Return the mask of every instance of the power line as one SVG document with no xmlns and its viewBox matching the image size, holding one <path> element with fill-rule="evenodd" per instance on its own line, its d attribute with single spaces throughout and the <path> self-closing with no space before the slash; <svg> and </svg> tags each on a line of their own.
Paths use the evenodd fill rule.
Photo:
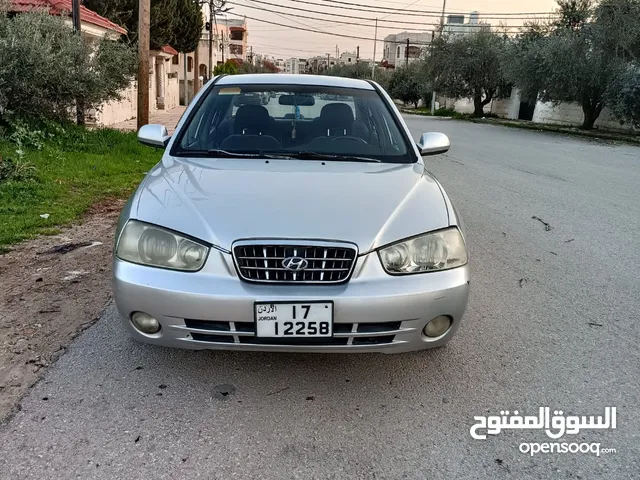
<svg viewBox="0 0 640 480">
<path fill-rule="evenodd" d="M 325 15 L 333 17 L 345 18 L 375 22 L 375 18 L 357 16 L 353 15 L 331 13 L 297 7 L 291 7 L 272 3 L 267 1 L 259 0 L 249 0 L 253 3 L 283 8 L 320 15 Z M 288 15 L 290 16 L 315 20 L 321 20 L 316 17 L 312 17 L 286 12 L 277 12 L 270 8 L 264 8 L 255 6 L 245 5 L 233 2 L 228 3 L 247 8 L 257 9 L 271 13 Z M 385 20 L 384 24 L 417 25 L 422 25 L 421 29 L 412 29 L 405 27 L 390 26 L 386 28 L 402 28 L 408 30 L 425 31 L 427 25 L 423 22 L 392 20 Z M 325 20 L 348 25 L 354 25 L 368 27 L 374 27 L 373 23 L 369 25 L 364 25 L 360 23 L 347 22 L 336 20 Z M 439 20 L 442 15 L 440 14 L 436 16 Z M 312 3 L 310 2 L 302 1 L 299 3 Z"/>
<path fill-rule="evenodd" d="M 280 18 L 284 18 L 286 20 L 296 23 L 305 27 L 310 28 L 309 25 L 305 24 L 294 19 L 290 19 L 285 17 L 277 12 L 271 12 L 280 17 Z M 245 7 L 250 8 L 255 8 L 260 9 L 260 7 L 253 7 L 246 5 L 244 5 Z M 251 0 L 245 0 L 253 4 L 254 2 Z M 229 2 L 227 3 L 231 3 L 233 2 Z"/>
<path fill-rule="evenodd" d="M 245 15 L 238 14 L 231 12 L 227 13 L 236 17 L 244 18 L 255 21 L 282 27 L 287 27 L 291 29 L 303 31 L 336 37 L 348 38 L 360 40 L 384 42 L 384 39 L 376 39 L 369 37 L 365 37 L 329 32 L 325 32 L 317 30 L 294 26 L 287 25 L 258 18 Z M 412 45 L 421 46 L 428 46 L 432 44 L 429 42 L 411 42 Z M 496 33 L 516 33 L 511 30 L 506 30 L 502 31 L 496 30 L 492 30 Z M 520 27 L 511 27 L 515 29 Z"/>
<path fill-rule="evenodd" d="M 337 0 L 319 0 L 328 3 L 347 5 L 352 8 L 342 7 L 334 7 L 337 8 L 341 8 L 351 10 L 367 11 L 371 12 L 371 8 L 394 11 L 392 12 L 400 12 L 416 14 L 437 14 L 439 18 L 441 16 L 441 12 L 435 11 L 428 11 L 408 10 L 400 8 L 385 7 L 381 6 L 380 7 Z M 496 13 L 483 13 L 482 15 L 486 18 L 490 18 L 495 19 L 504 16 L 546 15 L 555 15 L 557 12 L 519 12 L 515 13 L 501 12 Z M 299 0 L 293 0 L 297 3 L 312 3 Z M 366 10 L 357 9 L 352 7 L 366 7 Z M 387 13 L 383 11 L 378 13 Z M 497 15 L 494 17 L 489 15 Z"/>
<path fill-rule="evenodd" d="M 264 8 L 241 4 L 233 2 L 227 2 L 230 4 L 247 8 L 254 9 L 276 14 L 282 17 L 283 15 L 300 18 L 320 21 L 331 22 L 336 24 L 340 24 L 353 26 L 373 28 L 374 24 L 364 24 L 331 19 L 321 19 L 309 16 L 286 12 L 277 12 L 271 9 Z M 391 28 L 401 28 L 408 31 L 425 31 L 425 28 L 412 28 L 402 26 L 404 27 L 388 27 Z M 358 19 L 359 17 L 345 15 L 327 14 L 328 15 L 332 15 L 344 18 L 351 18 Z M 323 13 L 321 12 L 315 12 L 308 10 L 299 8 L 295 10 L 316 13 Z M 268 2 L 259 2 L 269 5 L 274 5 Z M 293 7 L 284 7 L 288 9 Z M 421 24 L 416 22 L 411 22 L 414 23 Z M 311 28 L 306 25 L 306 27 Z"/>
</svg>

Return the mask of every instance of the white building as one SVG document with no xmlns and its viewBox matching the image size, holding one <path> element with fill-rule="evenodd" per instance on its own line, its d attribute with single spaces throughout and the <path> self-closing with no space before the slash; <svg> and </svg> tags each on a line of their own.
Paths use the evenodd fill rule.
<svg viewBox="0 0 640 480">
<path fill-rule="evenodd" d="M 447 21 L 443 28 L 444 34 L 453 35 L 465 35 L 475 33 L 484 30 L 490 30 L 491 24 L 480 22 L 480 16 L 479 12 L 475 11 L 470 13 L 469 17 L 469 21 L 465 24 L 465 15 L 450 15 L 447 17 Z"/>
<path fill-rule="evenodd" d="M 357 63 L 357 54 L 353 52 L 342 52 L 339 57 L 338 61 L 340 65 L 351 65 Z"/>
<path fill-rule="evenodd" d="M 292 57 L 292 58 L 285 60 L 285 73 L 292 74 L 302 74 L 306 73 L 307 69 L 307 59 L 303 58 Z"/>
<path fill-rule="evenodd" d="M 285 72 L 286 66 L 286 62 L 284 59 L 278 58 L 274 60 L 274 63 L 277 68 L 278 68 L 279 72 Z"/>
<path fill-rule="evenodd" d="M 319 73 L 326 72 L 329 68 L 333 67 L 339 63 L 339 60 L 334 57 L 327 55 L 317 55 L 319 56 L 310 57 L 307 62 L 310 73 Z"/>
<path fill-rule="evenodd" d="M 404 65 L 407 60 L 407 52 L 408 54 L 408 62 L 410 63 L 420 58 L 424 49 L 427 48 L 433 39 L 433 32 L 405 32 L 389 35 L 384 39 L 383 54 L 381 65 L 387 68 L 393 68 Z M 407 39 L 409 44 L 407 49 Z"/>
</svg>

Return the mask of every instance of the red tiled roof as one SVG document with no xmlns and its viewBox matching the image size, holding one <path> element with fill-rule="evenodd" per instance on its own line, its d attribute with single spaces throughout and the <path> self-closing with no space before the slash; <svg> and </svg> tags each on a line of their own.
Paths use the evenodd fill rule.
<svg viewBox="0 0 640 480">
<path fill-rule="evenodd" d="M 55 15 L 70 14 L 72 10 L 72 0 L 10 0 L 10 11 L 15 12 L 27 12 L 42 9 L 47 9 L 50 15 Z M 125 29 L 118 25 L 90 10 L 82 5 L 80 5 L 80 15 L 81 21 L 123 34 L 127 33 Z"/>
<path fill-rule="evenodd" d="M 165 53 L 172 55 L 178 55 L 178 53 L 174 48 L 169 45 L 164 45 L 161 49 L 162 52 Z"/>
</svg>

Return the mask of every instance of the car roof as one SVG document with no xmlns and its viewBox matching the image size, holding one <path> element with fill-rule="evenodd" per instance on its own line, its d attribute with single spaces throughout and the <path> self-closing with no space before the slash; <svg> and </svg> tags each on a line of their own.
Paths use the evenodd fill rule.
<svg viewBox="0 0 640 480">
<path fill-rule="evenodd" d="M 216 82 L 216 85 L 264 84 L 274 85 L 295 85 L 316 86 L 335 87 L 352 88 L 366 90 L 374 90 L 374 87 L 368 82 L 363 80 L 339 77 L 329 76 L 298 74 L 239 74 L 237 75 L 228 75 L 221 78 Z"/>
</svg>

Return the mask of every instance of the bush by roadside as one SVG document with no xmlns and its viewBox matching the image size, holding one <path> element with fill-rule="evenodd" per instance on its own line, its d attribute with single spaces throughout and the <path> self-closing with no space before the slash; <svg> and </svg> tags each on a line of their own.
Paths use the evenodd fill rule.
<svg viewBox="0 0 640 480">
<path fill-rule="evenodd" d="M 12 16 L 7 15 L 0 0 L 0 126 L 4 126 L 13 119 L 68 120 L 75 117 L 76 104 L 83 105 L 85 109 L 98 108 L 105 101 L 119 99 L 124 88 L 128 86 L 133 77 L 137 64 L 137 56 L 135 50 L 127 44 L 107 38 L 93 43 L 74 33 L 64 18 L 43 13 L 28 13 Z"/>
</svg>

